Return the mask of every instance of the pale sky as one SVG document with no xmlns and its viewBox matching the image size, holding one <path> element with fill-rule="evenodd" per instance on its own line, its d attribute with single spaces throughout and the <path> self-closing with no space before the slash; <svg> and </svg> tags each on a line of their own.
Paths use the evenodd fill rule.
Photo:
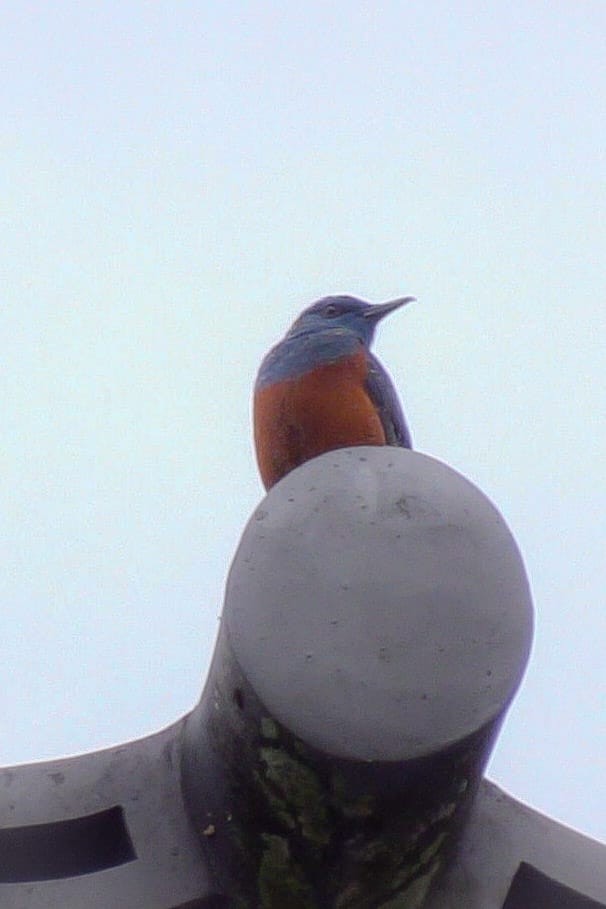
<svg viewBox="0 0 606 909">
<path fill-rule="evenodd" d="M 411 293 L 421 301 L 384 322 L 375 347 L 399 389 L 416 448 L 446 461 L 482 488 L 505 516 L 523 552 L 536 604 L 535 645 L 525 680 L 498 741 L 488 774 L 512 795 L 606 842 L 605 416 L 606 412 L 606 5 L 602 2 L 528 2 L 284 3 L 9 2 L 0 9 L 1 396 L 4 416 L 0 518 L 2 765 L 82 752 L 152 733 L 189 710 L 200 694 L 217 628 L 226 574 L 243 526 L 263 494 L 251 445 L 250 398 L 257 364 L 303 306 L 328 293 L 350 293 L 376 302 Z"/>
</svg>

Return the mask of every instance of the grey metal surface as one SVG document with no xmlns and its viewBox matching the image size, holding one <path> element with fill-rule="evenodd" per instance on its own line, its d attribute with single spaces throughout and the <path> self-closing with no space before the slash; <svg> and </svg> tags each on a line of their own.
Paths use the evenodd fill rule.
<svg viewBox="0 0 606 909">
<path fill-rule="evenodd" d="M 457 859 L 430 898 L 425 909 L 503 909 L 515 878 L 521 872 L 521 878 L 516 886 L 516 909 L 592 909 L 606 905 L 606 846 L 588 838 L 552 820 L 511 797 L 489 781 L 485 781 L 481 787 L 461 842 Z M 536 875 L 528 875 L 528 886 L 524 883 L 524 864 L 553 882 L 543 889 L 543 896 L 537 901 L 531 882 Z"/>
<path fill-rule="evenodd" d="M 532 633 L 532 609 L 527 581 L 518 548 L 499 512 L 474 485 L 440 461 L 405 449 L 362 447 L 331 452 L 292 472 L 270 491 L 246 528 L 227 583 L 224 619 L 242 670 L 269 711 L 306 742 L 342 757 L 389 760 L 411 759 L 431 753 L 473 733 L 500 715 L 515 691 L 526 664 Z"/>
<path fill-rule="evenodd" d="M 36 853 L 31 854 L 29 864 L 36 875 L 42 861 L 47 863 L 47 874 L 54 874 L 56 858 L 69 862 L 70 856 L 56 856 L 59 849 L 83 854 L 97 849 L 100 867 L 96 872 L 88 861 L 81 872 L 53 879 L 0 883 L 0 908 L 5 909 L 108 909 L 115 906 L 131 909 L 176 909 L 193 901 L 192 906 L 218 907 L 201 856 L 199 847 L 184 810 L 179 777 L 179 741 L 183 720 L 155 735 L 114 748 L 72 758 L 0 769 L 0 878 L 11 874 L 10 860 L 18 859 L 16 870 L 24 877 L 24 858 L 18 847 L 27 847 L 33 824 L 36 828 Z M 98 813 L 121 806 L 133 857 L 118 853 L 112 857 L 122 863 L 107 868 L 107 840 L 113 832 L 105 826 L 98 834 L 93 829 L 90 850 L 79 839 L 62 842 L 62 824 L 70 820 L 95 817 Z M 12 849 L 2 849 L 2 834 L 12 834 Z"/>
</svg>

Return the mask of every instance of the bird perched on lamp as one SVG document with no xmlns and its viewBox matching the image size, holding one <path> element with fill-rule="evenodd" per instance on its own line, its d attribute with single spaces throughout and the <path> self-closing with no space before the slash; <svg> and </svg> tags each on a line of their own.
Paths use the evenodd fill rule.
<svg viewBox="0 0 606 909">
<path fill-rule="evenodd" d="M 388 374 L 370 349 L 378 322 L 393 311 L 416 299 L 408 296 L 375 306 L 354 297 L 342 295 L 322 298 L 303 310 L 284 337 L 264 358 L 256 379 L 253 404 L 254 437 L 258 464 L 264 485 L 268 489 L 289 472 L 307 460 L 334 449 L 362 445 L 389 445 L 411 448 L 411 439 L 396 391 Z"/>
</svg>

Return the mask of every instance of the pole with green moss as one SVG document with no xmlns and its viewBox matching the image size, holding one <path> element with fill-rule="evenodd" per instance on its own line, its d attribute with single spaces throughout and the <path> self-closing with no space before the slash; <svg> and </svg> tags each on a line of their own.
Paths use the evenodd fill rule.
<svg viewBox="0 0 606 909">
<path fill-rule="evenodd" d="M 532 637 L 532 611 L 526 575 L 517 547 L 500 514 L 479 490 L 445 464 L 415 452 L 387 447 L 344 449 L 307 462 L 272 488 L 247 525 L 230 572 L 217 646 L 202 698 L 186 722 L 183 743 L 182 783 L 186 804 L 217 886 L 235 909 L 418 909 L 452 856 L 498 731 L 524 671 Z"/>
</svg>

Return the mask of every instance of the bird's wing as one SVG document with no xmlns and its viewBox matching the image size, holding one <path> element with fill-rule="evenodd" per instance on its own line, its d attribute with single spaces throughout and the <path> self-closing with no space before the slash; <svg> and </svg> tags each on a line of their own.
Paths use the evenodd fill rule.
<svg viewBox="0 0 606 909">
<path fill-rule="evenodd" d="M 366 386 L 370 396 L 377 409 L 385 432 L 387 444 L 408 448 L 412 448 L 412 442 L 397 393 L 390 378 L 382 366 L 372 353 L 368 353 L 368 374 L 366 382 Z"/>
</svg>

